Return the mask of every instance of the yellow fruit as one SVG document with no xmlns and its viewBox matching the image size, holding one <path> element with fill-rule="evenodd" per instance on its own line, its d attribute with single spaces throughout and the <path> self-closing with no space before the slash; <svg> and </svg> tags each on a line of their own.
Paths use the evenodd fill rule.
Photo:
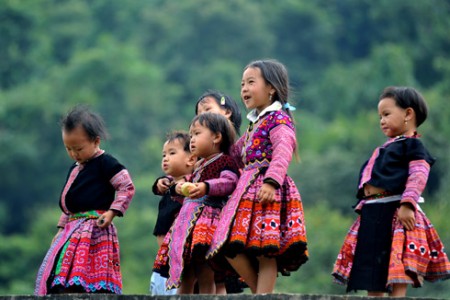
<svg viewBox="0 0 450 300">
<path fill-rule="evenodd" d="M 184 196 L 189 197 L 190 193 L 190 190 L 196 186 L 192 183 L 190 182 L 186 182 L 184 183 L 183 183 L 181 187 L 181 191 Z"/>
</svg>

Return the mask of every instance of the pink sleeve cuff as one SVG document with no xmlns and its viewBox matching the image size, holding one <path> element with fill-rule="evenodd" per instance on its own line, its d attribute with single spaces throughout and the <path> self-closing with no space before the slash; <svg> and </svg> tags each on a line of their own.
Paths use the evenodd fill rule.
<svg viewBox="0 0 450 300">
<path fill-rule="evenodd" d="M 417 204 L 422 193 L 425 189 L 429 174 L 430 169 L 430 165 L 424 160 L 416 160 L 409 163 L 409 175 L 407 180 L 405 189 L 402 195 L 401 203 L 408 203 L 412 204 L 414 208 L 417 208 Z"/>
<path fill-rule="evenodd" d="M 131 179 L 129 172 L 125 169 L 115 175 L 110 181 L 112 185 L 116 191 L 115 199 L 109 209 L 113 209 L 119 212 L 119 216 L 123 216 L 126 210 L 127 210 L 135 192 L 135 188 Z"/>
<path fill-rule="evenodd" d="M 238 179 L 238 175 L 231 171 L 225 170 L 227 171 L 222 171 L 219 178 L 217 178 L 205 181 L 206 182 L 207 182 L 209 186 L 209 190 L 208 195 L 213 196 L 226 196 L 231 194 L 234 190 L 236 186 Z"/>
</svg>

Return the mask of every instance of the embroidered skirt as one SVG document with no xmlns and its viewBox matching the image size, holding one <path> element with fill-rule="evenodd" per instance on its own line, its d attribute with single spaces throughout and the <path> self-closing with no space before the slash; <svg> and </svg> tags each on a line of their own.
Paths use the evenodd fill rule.
<svg viewBox="0 0 450 300">
<path fill-rule="evenodd" d="M 432 281 L 442 280 L 450 278 L 450 264 L 442 243 L 436 231 L 424 213 L 420 209 L 415 212 L 416 224 L 415 229 L 411 231 L 405 231 L 402 225 L 397 219 L 399 201 L 388 203 L 366 204 L 362 207 L 361 216 L 357 218 L 348 232 L 334 266 L 333 275 L 336 283 L 347 284 L 347 290 L 392 291 L 392 284 L 399 283 L 411 284 L 415 288 L 423 285 L 423 280 Z"/>
<path fill-rule="evenodd" d="M 39 270 L 36 284 L 35 295 L 47 295 L 52 289 L 65 288 L 76 286 L 88 293 L 99 292 L 107 292 L 121 294 L 122 290 L 122 281 L 120 269 L 120 262 L 119 245 L 115 226 L 112 223 L 108 228 L 102 229 L 96 225 L 96 221 L 102 212 L 98 211 L 90 211 L 90 212 L 74 214 L 66 225 L 64 229 L 51 246 Z"/>
<path fill-rule="evenodd" d="M 286 177 L 285 182 L 275 193 L 275 201 L 262 205 L 259 201 L 257 194 L 263 183 L 263 175 L 259 175 L 242 193 L 238 198 L 234 192 L 229 201 L 238 201 L 235 211 L 234 219 L 231 224 L 228 241 L 224 246 L 223 254 L 230 257 L 234 257 L 239 253 L 247 253 L 250 257 L 255 258 L 252 262 L 256 263 L 256 257 L 261 255 L 276 258 L 279 273 L 289 276 L 289 272 L 297 270 L 308 258 L 306 232 L 303 209 L 300 195 L 291 177 Z M 221 226 L 227 226 L 221 222 Z M 219 255 L 216 259 L 220 259 Z"/>
<path fill-rule="evenodd" d="M 171 228 L 167 234 L 157 254 L 153 267 L 153 271 L 158 273 L 162 276 L 168 278 L 167 283 L 167 288 L 170 289 L 179 287 L 184 267 L 192 262 L 196 264 L 206 262 L 205 255 L 210 246 L 213 234 L 219 222 L 220 208 L 215 208 L 202 204 L 201 201 L 186 200 Z"/>
</svg>

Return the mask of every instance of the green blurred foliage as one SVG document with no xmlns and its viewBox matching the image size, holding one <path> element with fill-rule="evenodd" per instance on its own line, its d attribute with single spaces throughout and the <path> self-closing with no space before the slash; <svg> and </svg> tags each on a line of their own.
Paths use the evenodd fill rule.
<svg viewBox="0 0 450 300">
<path fill-rule="evenodd" d="M 431 172 L 423 207 L 446 245 L 450 245 L 447 216 L 450 212 L 447 196 L 450 192 L 450 107 L 448 103 L 450 92 L 450 2 L 440 0 L 418 1 L 396 0 L 336 0 L 298 1 L 248 0 L 212 1 L 138 0 L 125 2 L 118 0 L 37 0 L 33 1 L 5 0 L 0 3 L 0 190 L 0 294 L 28 294 L 33 292 L 36 273 L 54 235 L 59 214 L 58 199 L 70 161 L 61 142 L 58 121 L 68 109 L 78 103 L 88 104 L 104 117 L 112 138 L 101 145 L 129 168 L 137 189 L 133 202 L 124 218 L 116 219 L 121 247 L 124 292 L 128 294 L 146 294 L 157 247 L 152 232 L 156 218 L 158 198 L 150 193 L 151 186 L 160 173 L 161 148 L 166 132 L 173 129 L 186 129 L 194 113 L 194 104 L 205 89 L 214 88 L 229 94 L 238 102 L 242 69 L 251 60 L 272 57 L 284 62 L 289 71 L 293 93 L 290 101 L 299 108 L 295 112 L 300 160 L 291 164 L 290 173 L 298 185 L 304 202 L 311 259 L 289 277 L 279 277 L 276 292 L 323 294 L 344 294 L 346 289 L 332 283 L 330 272 L 346 232 L 356 216 L 352 210 L 359 167 L 385 139 L 378 128 L 377 99 L 383 87 L 390 85 L 407 85 L 416 87 L 423 93 L 430 107 L 429 119 L 420 129 L 424 142 L 438 160 Z M 408 296 L 450 298 L 449 281 L 409 290 Z"/>
</svg>

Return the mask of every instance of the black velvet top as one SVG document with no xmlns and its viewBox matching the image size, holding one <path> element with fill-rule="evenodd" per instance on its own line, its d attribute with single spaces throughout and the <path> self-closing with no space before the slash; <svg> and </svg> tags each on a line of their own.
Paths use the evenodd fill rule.
<svg viewBox="0 0 450 300">
<path fill-rule="evenodd" d="M 85 163 L 85 164 L 70 187 L 65 197 L 65 203 L 69 211 L 74 213 L 92 210 L 108 210 L 115 198 L 115 190 L 110 181 L 114 176 L 125 168 L 123 165 L 118 162 L 115 158 L 108 154 L 105 153 Z M 65 186 L 73 169 L 78 165 L 75 162 L 71 167 L 68 173 Z"/>
<path fill-rule="evenodd" d="M 158 205 L 158 214 L 155 226 L 152 234 L 156 236 L 161 235 L 165 235 L 169 230 L 171 226 L 182 206 L 179 202 L 172 199 L 171 195 L 169 189 L 161 198 Z M 158 195 L 157 187 L 157 183 L 159 179 L 164 177 L 159 177 L 155 182 L 152 188 L 153 194 Z"/>
<path fill-rule="evenodd" d="M 388 142 L 374 151 L 379 151 L 378 155 L 374 161 L 370 179 L 366 182 L 364 182 L 376 187 L 382 188 L 394 194 L 402 194 L 405 188 L 409 173 L 409 162 L 417 160 L 425 160 L 431 167 L 436 160 L 430 154 L 419 139 L 415 137 L 400 137 L 390 142 Z M 368 165 L 371 159 L 365 162 L 360 171 L 359 180 L 359 186 L 362 186 L 362 176 L 363 172 Z M 364 197 L 364 192 L 363 188 L 359 188 L 357 194 L 357 198 L 360 199 Z"/>
</svg>

